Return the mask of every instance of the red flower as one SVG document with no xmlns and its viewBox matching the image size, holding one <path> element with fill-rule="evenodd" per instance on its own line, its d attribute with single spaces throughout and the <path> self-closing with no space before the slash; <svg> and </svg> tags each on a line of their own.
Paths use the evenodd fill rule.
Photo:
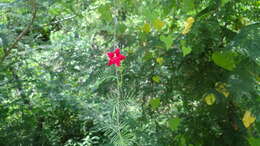
<svg viewBox="0 0 260 146">
<path fill-rule="evenodd" d="M 108 66 L 109 65 L 110 67 L 113 63 L 114 64 L 118 67 L 120 66 L 120 62 L 126 58 L 126 56 L 124 56 L 121 54 L 120 53 L 120 49 L 118 48 L 116 48 L 114 52 L 108 52 L 107 54 L 109 58 Z"/>
</svg>

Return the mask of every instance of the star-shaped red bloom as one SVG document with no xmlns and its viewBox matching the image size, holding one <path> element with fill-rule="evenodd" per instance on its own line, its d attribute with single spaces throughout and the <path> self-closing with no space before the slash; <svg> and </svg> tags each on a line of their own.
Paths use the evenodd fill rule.
<svg viewBox="0 0 260 146">
<path fill-rule="evenodd" d="M 108 66 L 109 65 L 110 67 L 113 63 L 114 64 L 118 67 L 122 64 L 119 63 L 127 57 L 125 55 L 124 57 L 121 53 L 120 55 L 120 49 L 118 48 L 116 48 L 114 52 L 108 52 L 107 54 L 109 58 Z"/>
</svg>

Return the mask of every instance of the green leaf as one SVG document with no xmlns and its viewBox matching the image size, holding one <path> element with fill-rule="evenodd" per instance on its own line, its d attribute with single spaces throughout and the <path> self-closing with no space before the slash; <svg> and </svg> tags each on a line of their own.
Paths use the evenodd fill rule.
<svg viewBox="0 0 260 146">
<path fill-rule="evenodd" d="M 146 33 L 149 33 L 151 30 L 150 24 L 146 23 L 145 23 L 143 27 L 142 26 L 142 30 Z"/>
<path fill-rule="evenodd" d="M 186 145 L 186 141 L 184 137 L 182 136 L 180 140 L 181 144 L 182 145 Z"/>
<path fill-rule="evenodd" d="M 153 110 L 154 110 L 160 106 L 160 98 L 153 98 L 155 99 L 151 99 L 150 102 L 149 102 Z"/>
<path fill-rule="evenodd" d="M 171 47 L 173 43 L 173 38 L 170 36 L 160 36 L 160 40 L 165 43 L 167 51 L 169 48 L 171 48 Z"/>
<path fill-rule="evenodd" d="M 183 56 L 185 56 L 191 53 L 192 51 L 191 47 L 189 47 L 187 46 L 185 41 L 183 39 L 181 42 L 181 47 L 183 54 Z"/>
<path fill-rule="evenodd" d="M 155 13 L 151 13 L 152 9 L 151 11 L 151 8 L 147 7 L 144 7 L 140 10 L 142 10 L 142 13 L 145 17 L 147 21 L 154 21 L 156 18 L 156 14 Z"/>
<path fill-rule="evenodd" d="M 194 0 L 183 0 L 183 7 L 186 12 L 192 11 L 194 8 Z"/>
<path fill-rule="evenodd" d="M 235 52 L 249 58 L 253 61 L 260 65 L 260 44 L 259 46 L 260 38 L 260 23 L 256 23 L 247 26 L 241 29 L 239 33 L 235 36 L 233 40 L 229 45 L 228 47 L 232 48 Z"/>
<path fill-rule="evenodd" d="M 236 54 L 234 52 L 228 51 L 223 51 L 219 52 L 214 52 L 212 55 L 212 59 L 216 65 L 217 65 L 227 70 L 232 71 L 236 68 L 236 64 L 235 59 Z"/>
<path fill-rule="evenodd" d="M 159 81 L 161 81 L 159 76 L 153 76 L 152 79 L 154 82 L 159 83 L 161 82 Z"/>
<path fill-rule="evenodd" d="M 170 129 L 175 130 L 176 130 L 179 125 L 181 121 L 179 118 L 171 118 L 168 122 L 168 124 L 170 128 Z"/>
<path fill-rule="evenodd" d="M 154 20 L 153 25 L 155 29 L 160 30 L 162 29 L 165 24 L 164 22 L 159 19 L 155 19 L 157 20 Z"/>
<path fill-rule="evenodd" d="M 231 0 L 221 0 L 221 6 L 223 6 Z"/>
<path fill-rule="evenodd" d="M 126 25 L 122 24 L 117 24 L 116 29 L 118 33 L 124 33 L 127 28 Z"/>
<path fill-rule="evenodd" d="M 184 56 L 185 56 L 191 53 L 192 49 L 189 47 L 182 47 L 183 55 Z"/>
<path fill-rule="evenodd" d="M 153 52 L 146 52 L 143 58 L 145 61 L 152 59 L 154 57 Z"/>
<path fill-rule="evenodd" d="M 260 142 L 260 141 L 259 137 L 258 139 L 256 138 L 250 137 L 248 140 L 250 144 L 250 146 L 259 146 Z"/>
<path fill-rule="evenodd" d="M 112 13 L 110 9 L 110 6 L 108 5 L 104 5 L 98 8 L 98 12 L 101 14 L 101 18 L 108 22 L 111 22 L 113 20 Z"/>
</svg>

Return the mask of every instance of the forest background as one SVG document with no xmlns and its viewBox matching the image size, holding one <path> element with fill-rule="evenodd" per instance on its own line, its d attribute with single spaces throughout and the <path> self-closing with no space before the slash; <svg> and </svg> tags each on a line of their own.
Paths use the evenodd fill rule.
<svg viewBox="0 0 260 146">
<path fill-rule="evenodd" d="M 260 0 L 255 0 L 0 0 L 0 146 L 99 146 L 206 146 L 260 146 L 260 141 L 260 37 Z M 120 65 L 108 65 L 109 57 L 107 52 L 113 52 L 116 48 L 120 48 L 120 53 L 125 56 Z"/>
</svg>

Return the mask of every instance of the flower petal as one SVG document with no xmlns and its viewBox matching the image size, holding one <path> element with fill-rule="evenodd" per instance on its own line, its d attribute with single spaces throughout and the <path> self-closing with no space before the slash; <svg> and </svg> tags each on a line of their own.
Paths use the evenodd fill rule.
<svg viewBox="0 0 260 146">
<path fill-rule="evenodd" d="M 114 56 L 114 52 L 108 52 L 107 55 L 109 58 L 113 58 Z"/>
<path fill-rule="evenodd" d="M 114 52 L 117 56 L 118 55 L 120 54 L 120 48 L 116 48 Z"/>
</svg>

